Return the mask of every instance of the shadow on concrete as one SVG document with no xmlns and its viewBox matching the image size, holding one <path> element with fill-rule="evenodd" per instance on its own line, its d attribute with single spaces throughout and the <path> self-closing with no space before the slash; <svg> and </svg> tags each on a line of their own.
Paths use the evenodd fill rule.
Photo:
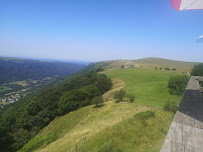
<svg viewBox="0 0 203 152">
<path fill-rule="evenodd" d="M 203 101 L 203 93 L 201 93 L 202 99 L 202 103 Z"/>
<path fill-rule="evenodd" d="M 180 104 L 178 108 L 178 111 L 175 116 L 174 120 L 175 122 L 187 125 L 198 127 L 198 128 L 203 126 L 203 105 L 202 94 L 198 88 L 198 90 L 194 90 L 186 89 L 186 90 Z"/>
</svg>

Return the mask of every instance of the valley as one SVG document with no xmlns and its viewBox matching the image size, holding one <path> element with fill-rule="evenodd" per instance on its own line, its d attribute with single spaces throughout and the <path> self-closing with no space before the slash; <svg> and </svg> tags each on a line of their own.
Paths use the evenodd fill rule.
<svg viewBox="0 0 203 152">
<path fill-rule="evenodd" d="M 59 118 L 57 118 L 41 131 L 22 148 L 19 152 L 32 151 L 37 151 L 41 152 L 48 151 L 78 151 L 85 152 L 92 151 L 105 152 L 130 151 L 156 152 L 160 150 L 170 125 L 174 116 L 174 112 L 164 111 L 163 107 L 167 101 L 176 105 L 178 98 L 177 96 L 170 95 L 167 86 L 168 80 L 170 76 L 183 74 L 179 72 L 156 71 L 158 70 L 135 68 L 114 68 L 114 70 L 108 70 L 108 67 L 112 65 L 109 64 L 101 68 L 106 69 L 100 73 L 105 73 L 108 77 L 112 79 L 113 84 L 113 88 L 102 96 L 106 101 L 97 108 L 93 105 L 88 106 L 67 114 Z M 115 92 L 124 88 L 127 94 L 131 93 L 135 94 L 135 100 L 132 104 L 127 97 L 121 102 L 117 103 L 113 96 Z M 135 115 L 147 111 L 153 111 L 156 117 L 148 119 L 145 122 L 135 119 Z"/>
<path fill-rule="evenodd" d="M 40 80 L 34 80 L 28 79 L 28 80 L 12 82 L 1 84 L 0 89 L 0 100 L 1 108 L 6 105 L 12 103 L 16 102 L 17 101 L 21 98 L 22 98 L 31 93 L 36 91 L 38 89 L 44 85 L 48 84 L 48 83 L 57 79 L 58 77 L 59 76 L 55 76 L 51 77 L 46 77 Z"/>
<path fill-rule="evenodd" d="M 6 105 L 13 103 L 17 101 L 21 98 L 24 98 L 25 96 L 34 92 L 50 82 L 51 82 L 57 79 L 68 75 L 80 70 L 86 66 L 84 64 L 63 62 L 37 60 L 25 59 L 18 58 L 0 57 L 0 110 Z"/>
</svg>

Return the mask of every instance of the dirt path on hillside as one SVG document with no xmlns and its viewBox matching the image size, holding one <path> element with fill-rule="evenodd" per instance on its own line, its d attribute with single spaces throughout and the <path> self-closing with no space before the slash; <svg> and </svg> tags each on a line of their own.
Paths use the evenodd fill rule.
<svg viewBox="0 0 203 152">
<path fill-rule="evenodd" d="M 102 96 L 105 101 L 109 101 L 113 99 L 113 96 L 115 92 L 120 90 L 125 87 L 125 83 L 119 79 L 115 78 L 113 78 L 112 81 L 113 85 L 112 89 L 107 92 L 104 94 Z"/>
</svg>

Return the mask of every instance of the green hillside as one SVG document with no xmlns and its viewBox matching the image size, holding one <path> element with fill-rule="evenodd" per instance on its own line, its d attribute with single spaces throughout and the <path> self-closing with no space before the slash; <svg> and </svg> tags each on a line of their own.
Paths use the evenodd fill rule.
<svg viewBox="0 0 203 152">
<path fill-rule="evenodd" d="M 128 68 L 130 69 L 120 69 L 109 72 L 106 73 L 108 77 L 113 78 L 117 78 L 125 82 L 126 88 L 125 86 L 125 90 L 129 93 L 134 93 L 136 96 L 136 102 L 143 105 L 155 107 L 159 106 L 163 106 L 163 105 L 167 100 L 176 101 L 178 97 L 174 96 L 171 96 L 168 92 L 167 86 L 168 80 L 171 75 L 176 75 L 176 73 L 157 71 L 142 69 L 132 68 Z"/>
<path fill-rule="evenodd" d="M 132 61 L 105 61 L 91 64 L 77 73 L 57 81 L 51 84 L 22 100 L 8 107 L 3 109 L 0 115 L 0 151 L 22 151 L 26 152 L 33 151 L 86 151 L 100 152 L 117 151 L 159 151 L 166 135 L 167 131 L 174 116 L 174 108 L 176 105 L 178 97 L 170 95 L 167 87 L 167 83 L 170 76 L 182 74 L 178 70 L 174 72 L 151 68 L 156 64 L 161 66 L 167 63 L 167 67 L 174 65 L 177 68 L 183 69 L 196 63 L 185 63 L 168 60 L 168 64 L 165 59 L 150 59 L 152 58 L 135 61 L 143 66 L 128 67 L 127 62 L 130 66 Z M 121 102 L 117 102 L 114 98 L 115 92 L 123 89 L 129 94 L 135 94 L 135 100 L 132 104 L 127 97 Z M 92 102 L 92 98 L 102 96 L 105 102 L 96 107 Z M 167 101 L 174 106 L 171 112 L 163 111 L 163 107 Z M 122 64 L 126 68 L 121 68 Z"/>
<path fill-rule="evenodd" d="M 176 68 L 176 71 L 180 73 L 185 72 L 191 72 L 192 67 L 196 64 L 199 64 L 196 62 L 190 62 L 178 61 L 166 59 L 158 58 L 154 58 L 150 57 L 152 58 L 147 58 L 136 60 L 122 60 L 108 61 L 106 62 L 111 63 L 103 69 L 108 71 L 111 70 L 119 69 L 122 65 L 126 66 L 126 67 L 134 64 L 135 67 L 145 69 L 150 69 L 154 70 L 155 68 L 156 67 L 157 67 L 159 71 L 161 66 L 162 68 L 161 72 L 162 70 L 163 72 L 166 67 L 173 69 L 171 68 Z"/>
<path fill-rule="evenodd" d="M 95 97 L 99 97 L 106 92 L 112 88 L 112 83 L 110 78 L 103 74 L 98 74 L 93 71 L 88 71 L 80 72 L 73 77 L 68 77 L 61 81 L 59 80 L 52 85 L 47 85 L 48 88 L 44 88 L 30 95 L 23 98 L 11 105 L 4 107 L 0 114 L 0 151 L 6 151 L 13 152 L 18 150 L 21 148 L 42 129 L 46 126 L 53 120 L 56 118 L 86 106 L 91 105 L 91 100 Z"/>
<path fill-rule="evenodd" d="M 0 98 L 4 99 L 4 105 L 10 104 L 16 101 L 12 99 L 13 96 L 18 96 L 21 98 L 29 94 L 33 91 L 38 89 L 48 83 L 52 81 L 62 77 L 67 76 L 83 69 L 86 65 L 75 63 L 62 62 L 48 61 L 34 60 L 28 59 L 16 58 L 0 57 Z M 1 112 L 1 108 L 0 106 L 0 110 Z"/>
<path fill-rule="evenodd" d="M 103 95 L 107 101 L 98 108 L 91 106 L 86 107 L 70 113 L 53 121 L 46 127 L 34 138 L 27 143 L 20 151 L 34 151 L 32 150 L 41 151 L 75 151 L 75 150 L 83 152 L 96 151 L 100 152 L 127 151 L 159 151 L 163 142 L 170 124 L 173 119 L 174 113 L 163 111 L 162 108 L 166 101 L 173 103 L 177 103 L 177 97 L 169 95 L 167 86 L 167 82 L 170 76 L 176 73 L 131 68 L 133 69 L 120 69 L 112 71 L 106 73 L 108 77 L 112 78 L 114 83 L 114 88 Z M 130 103 L 127 98 L 122 102 L 118 103 L 112 98 L 115 91 L 124 87 L 127 93 L 134 93 L 136 97 L 135 102 Z M 150 110 L 155 113 L 155 118 L 150 118 L 145 121 L 137 120 L 134 116 L 135 114 Z"/>
<path fill-rule="evenodd" d="M 27 59 L 16 58 L 0 57 L 0 74 L 1 72 L 0 79 L 0 85 L 3 84 L 11 82 L 19 81 L 23 81 L 28 79 L 35 80 L 40 80 L 46 77 L 53 77 L 56 75 L 60 77 L 66 76 L 70 74 L 74 73 L 80 70 L 86 66 L 82 64 L 71 63 L 65 62 L 44 61 Z"/>
</svg>

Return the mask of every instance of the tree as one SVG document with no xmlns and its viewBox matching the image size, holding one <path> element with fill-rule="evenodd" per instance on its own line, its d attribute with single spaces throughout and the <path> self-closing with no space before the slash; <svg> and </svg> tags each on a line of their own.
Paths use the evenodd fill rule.
<svg viewBox="0 0 203 152">
<path fill-rule="evenodd" d="M 78 109 L 80 106 L 81 102 L 85 100 L 86 99 L 86 95 L 80 91 L 78 90 L 72 90 L 68 92 L 66 92 L 61 96 L 59 101 L 58 102 L 58 113 L 61 115 L 63 115 L 71 111 Z"/>
<path fill-rule="evenodd" d="M 94 84 L 102 95 L 104 93 L 106 92 L 112 88 L 112 82 L 110 78 L 107 78 L 107 76 L 103 74 L 102 75 L 98 75 L 95 83 Z"/>
<path fill-rule="evenodd" d="M 160 67 L 160 70 L 162 70 L 162 67 Z"/>
<path fill-rule="evenodd" d="M 189 78 L 185 75 L 179 75 L 177 76 L 171 76 L 169 80 L 168 79 L 168 83 L 169 93 L 172 95 L 176 95 L 178 96 L 178 100 L 177 107 L 179 103 L 180 96 L 183 94 L 188 82 Z"/>
<path fill-rule="evenodd" d="M 87 85 L 89 86 L 85 86 L 79 89 L 79 91 L 80 91 L 87 97 L 85 98 L 90 98 L 91 99 L 96 96 L 99 96 L 100 94 L 100 93 L 96 86 L 92 85 Z"/>
<path fill-rule="evenodd" d="M 135 68 L 135 65 L 133 64 L 129 66 L 132 68 Z"/>
<path fill-rule="evenodd" d="M 104 100 L 101 96 L 97 96 L 95 97 L 91 100 L 92 105 L 93 104 L 95 104 L 96 107 L 99 106 L 97 105 L 104 102 Z"/>
<path fill-rule="evenodd" d="M 203 63 L 201 63 L 199 64 L 194 66 L 191 72 L 191 75 L 194 76 L 203 76 Z M 203 82 L 200 81 L 200 84 L 202 88 L 203 86 Z"/>
<path fill-rule="evenodd" d="M 120 101 L 122 101 L 126 94 L 126 93 L 122 88 L 121 90 L 116 92 L 114 96 L 114 98 Z"/>
<path fill-rule="evenodd" d="M 155 70 L 157 70 L 157 67 L 155 67 Z"/>
<path fill-rule="evenodd" d="M 133 94 L 128 94 L 127 98 L 128 97 L 131 103 L 132 102 L 133 102 L 135 98 L 135 95 Z"/>
<path fill-rule="evenodd" d="M 172 71 L 176 71 L 176 68 L 172 68 Z"/>
<path fill-rule="evenodd" d="M 203 63 L 201 63 L 197 65 L 194 65 L 193 70 L 192 68 L 191 75 L 194 76 L 203 76 Z"/>
<path fill-rule="evenodd" d="M 124 65 L 122 65 L 121 68 L 124 68 Z"/>
<path fill-rule="evenodd" d="M 168 68 L 165 68 L 165 70 L 170 71 L 170 68 L 166 67 Z"/>
</svg>

